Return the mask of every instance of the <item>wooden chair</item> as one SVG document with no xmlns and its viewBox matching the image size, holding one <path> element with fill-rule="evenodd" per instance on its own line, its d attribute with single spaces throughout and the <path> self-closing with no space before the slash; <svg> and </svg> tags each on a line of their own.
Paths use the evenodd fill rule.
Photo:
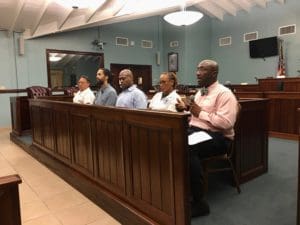
<svg viewBox="0 0 300 225">
<path fill-rule="evenodd" d="M 238 178 L 234 168 L 233 161 L 235 145 L 234 147 L 234 141 L 231 141 L 231 142 L 225 154 L 204 158 L 201 162 L 202 162 L 203 173 L 204 185 L 204 192 L 208 192 L 208 174 L 213 173 L 227 171 L 232 171 L 233 176 L 236 188 L 239 194 L 241 191 Z M 241 110 L 241 106 L 238 102 L 238 109 L 235 126 L 234 129 L 236 131 L 239 125 L 239 119 Z M 229 165 L 224 167 L 220 167 L 220 164 L 223 163 Z M 218 167 L 215 166 L 217 165 Z"/>
<path fill-rule="evenodd" d="M 70 96 L 74 96 L 75 93 L 79 90 L 78 87 L 68 87 L 64 89 L 64 95 Z"/>
</svg>

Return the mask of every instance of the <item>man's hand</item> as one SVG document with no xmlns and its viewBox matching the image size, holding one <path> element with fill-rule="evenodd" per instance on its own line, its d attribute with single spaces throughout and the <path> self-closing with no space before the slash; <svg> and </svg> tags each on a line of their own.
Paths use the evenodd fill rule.
<svg viewBox="0 0 300 225">
<path fill-rule="evenodd" d="M 177 103 L 175 105 L 177 111 L 180 112 L 184 111 L 187 107 L 186 106 L 185 102 L 181 99 L 177 98 Z"/>
<path fill-rule="evenodd" d="M 192 115 L 198 118 L 201 111 L 201 107 L 198 105 L 193 101 L 190 103 L 190 111 Z"/>
</svg>

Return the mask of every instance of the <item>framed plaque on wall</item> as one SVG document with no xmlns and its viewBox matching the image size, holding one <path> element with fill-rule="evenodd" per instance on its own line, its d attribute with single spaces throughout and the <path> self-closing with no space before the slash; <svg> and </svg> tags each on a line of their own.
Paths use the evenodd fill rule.
<svg viewBox="0 0 300 225">
<path fill-rule="evenodd" d="M 170 52 L 172 53 L 168 53 L 168 71 L 171 72 L 178 72 L 178 53 Z"/>
</svg>

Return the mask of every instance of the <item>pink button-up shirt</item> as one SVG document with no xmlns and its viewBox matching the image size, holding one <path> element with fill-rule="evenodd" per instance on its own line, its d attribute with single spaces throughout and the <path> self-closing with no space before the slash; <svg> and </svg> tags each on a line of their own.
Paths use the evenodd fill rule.
<svg viewBox="0 0 300 225">
<path fill-rule="evenodd" d="M 202 96 L 199 90 L 194 99 L 195 103 L 201 107 L 201 111 L 198 118 L 194 116 L 191 117 L 190 125 L 204 129 L 216 132 L 217 131 L 222 132 L 224 136 L 230 139 L 234 139 L 234 125 L 236 120 L 236 116 L 238 108 L 237 101 L 233 93 L 227 88 L 226 88 L 217 81 L 208 87 L 208 94 Z"/>
</svg>

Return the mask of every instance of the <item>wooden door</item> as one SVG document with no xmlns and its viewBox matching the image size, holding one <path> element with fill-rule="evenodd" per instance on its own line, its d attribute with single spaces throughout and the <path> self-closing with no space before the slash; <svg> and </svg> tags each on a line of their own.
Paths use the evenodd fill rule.
<svg viewBox="0 0 300 225">
<path fill-rule="evenodd" d="M 143 65 L 123 64 L 111 64 L 110 67 L 113 77 L 112 85 L 114 86 L 118 93 L 122 92 L 119 86 L 119 79 L 118 81 L 119 72 L 124 69 L 129 69 L 133 72 L 134 78 L 134 82 L 137 86 L 139 88 L 145 92 L 146 94 L 152 86 L 152 66 L 150 65 Z"/>
</svg>

